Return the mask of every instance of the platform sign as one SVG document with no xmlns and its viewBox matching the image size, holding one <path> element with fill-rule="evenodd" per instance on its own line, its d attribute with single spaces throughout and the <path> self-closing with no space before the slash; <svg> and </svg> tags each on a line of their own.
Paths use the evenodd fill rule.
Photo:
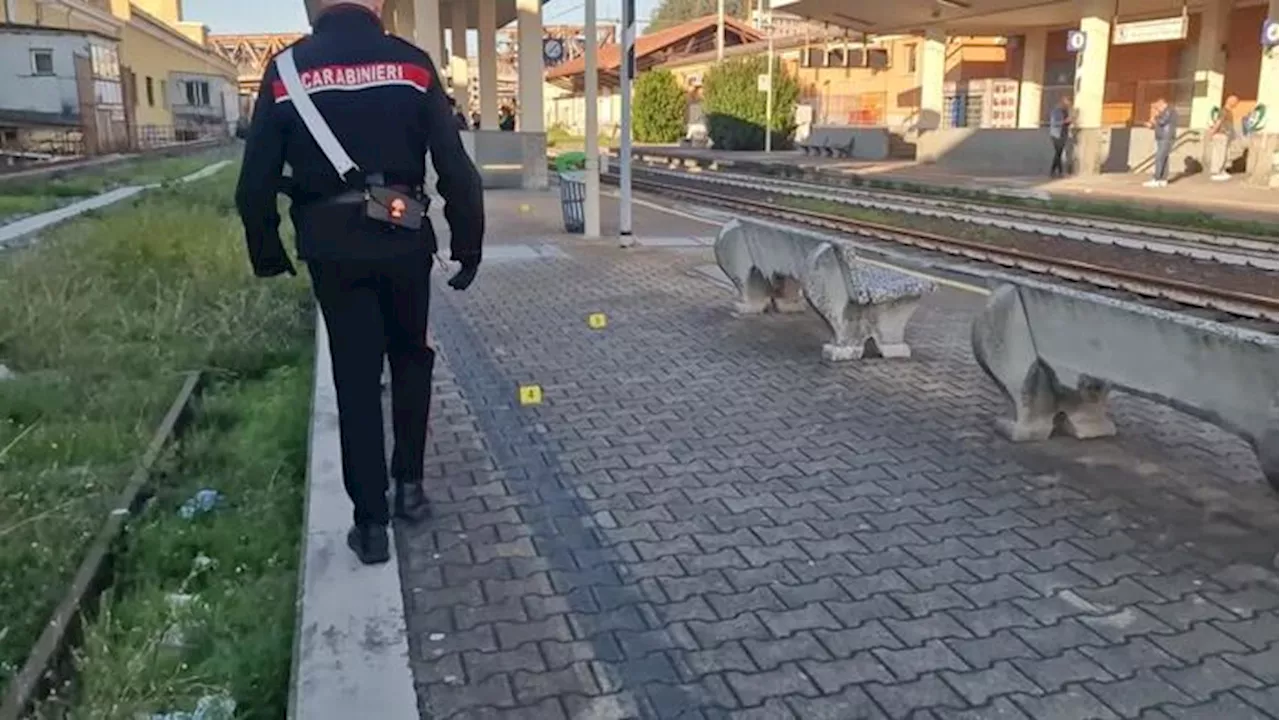
<svg viewBox="0 0 1280 720">
<path fill-rule="evenodd" d="M 1117 23 L 1113 29 L 1113 45 L 1124 45 L 1182 40 L 1186 38 L 1189 24 L 1186 15 L 1177 17 L 1124 23 Z"/>
<path fill-rule="evenodd" d="M 994 79 L 990 81 L 989 94 L 989 102 L 984 103 L 984 111 L 988 116 L 983 124 L 988 127 L 999 128 L 1017 128 L 1019 83 L 1015 80 L 999 79 Z"/>
<path fill-rule="evenodd" d="M 563 41 L 558 38 L 549 37 L 544 39 L 543 44 L 544 62 L 549 65 L 554 65 L 560 62 L 564 58 L 565 52 L 565 46 Z"/>
<path fill-rule="evenodd" d="M 1067 32 L 1067 51 L 1074 53 L 1080 52 L 1085 49 L 1087 42 L 1087 35 L 1081 30 L 1072 30 Z"/>
<path fill-rule="evenodd" d="M 1261 44 L 1265 47 L 1274 47 L 1280 44 L 1280 23 L 1272 19 L 1268 19 L 1263 23 L 1261 35 Z"/>
</svg>

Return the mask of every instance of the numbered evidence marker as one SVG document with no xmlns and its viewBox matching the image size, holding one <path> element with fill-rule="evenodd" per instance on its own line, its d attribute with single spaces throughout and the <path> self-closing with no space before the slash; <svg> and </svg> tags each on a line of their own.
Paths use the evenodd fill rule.
<svg viewBox="0 0 1280 720">
<path fill-rule="evenodd" d="M 538 405 L 542 403 L 543 397 L 543 393 L 541 387 L 537 385 L 521 385 L 519 388 L 519 401 L 522 406 Z"/>
<path fill-rule="evenodd" d="M 587 323 L 590 328 L 596 330 L 604 329 L 608 323 L 607 316 L 603 313 L 591 313 L 587 319 Z"/>
</svg>

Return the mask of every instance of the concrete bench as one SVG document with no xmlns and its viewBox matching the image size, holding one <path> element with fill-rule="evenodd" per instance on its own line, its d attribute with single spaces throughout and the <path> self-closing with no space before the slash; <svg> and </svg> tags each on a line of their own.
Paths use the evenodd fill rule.
<svg viewBox="0 0 1280 720">
<path fill-rule="evenodd" d="M 796 144 L 805 155 L 809 155 L 847 158 L 852 157 L 855 147 L 856 135 L 855 128 L 849 127 L 838 127 L 816 126 L 805 142 Z"/>
<path fill-rule="evenodd" d="M 735 310 L 743 314 L 802 311 L 807 301 L 827 323 L 833 334 L 833 341 L 823 345 L 822 356 L 829 361 L 857 360 L 865 356 L 892 358 L 910 357 L 910 350 L 904 339 L 905 329 L 921 298 L 935 289 L 934 284 L 896 271 L 872 266 L 859 260 L 851 247 L 802 230 L 756 220 L 737 219 L 721 229 L 714 246 L 717 263 L 741 294 Z"/>
<path fill-rule="evenodd" d="M 974 321 L 972 339 L 977 362 L 1013 402 L 1013 416 L 996 422 L 1001 433 L 1015 442 L 1045 440 L 1058 430 L 1072 437 L 1086 439 L 1115 435 L 1116 429 L 1107 412 L 1107 397 L 1112 387 L 1168 404 L 1244 437 L 1251 445 L 1272 488 L 1277 485 L 1277 364 L 1280 358 L 1276 336 L 1027 279 L 1001 285 L 993 292 L 984 311 Z"/>
</svg>

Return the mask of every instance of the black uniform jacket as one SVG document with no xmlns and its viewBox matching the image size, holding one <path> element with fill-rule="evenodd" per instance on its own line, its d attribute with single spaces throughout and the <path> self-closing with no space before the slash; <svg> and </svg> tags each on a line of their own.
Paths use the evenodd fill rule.
<svg viewBox="0 0 1280 720">
<path fill-rule="evenodd" d="M 386 33 L 376 15 L 356 5 L 340 5 L 324 13 L 316 22 L 313 34 L 293 44 L 294 57 L 304 88 L 359 169 L 351 177 L 381 172 L 388 184 L 416 187 L 424 183 L 426 156 L 430 152 L 451 233 L 451 253 L 454 260 L 479 262 L 484 225 L 482 188 L 479 175 L 465 150 L 433 61 L 420 48 Z M 263 77 L 248 136 L 235 200 L 245 227 L 250 257 L 257 275 L 272 276 L 291 268 L 279 235 L 277 192 L 284 188 L 283 167 L 287 162 L 292 172 L 287 191 L 293 201 L 290 212 L 298 236 L 298 255 L 305 260 L 339 260 L 390 259 L 436 249 L 435 235 L 428 221 L 420 232 L 392 226 L 365 218 L 363 204 L 324 202 L 349 191 L 302 122 L 286 93 L 273 60 Z"/>
</svg>

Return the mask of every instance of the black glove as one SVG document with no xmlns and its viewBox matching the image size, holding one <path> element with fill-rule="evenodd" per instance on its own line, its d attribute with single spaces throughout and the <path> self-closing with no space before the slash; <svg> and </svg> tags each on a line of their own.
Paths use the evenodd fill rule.
<svg viewBox="0 0 1280 720">
<path fill-rule="evenodd" d="M 478 271 L 479 261 L 477 258 L 465 258 L 460 260 L 461 268 L 453 277 L 448 280 L 448 285 L 454 289 L 460 291 L 466 290 L 473 282 Z"/>
</svg>

